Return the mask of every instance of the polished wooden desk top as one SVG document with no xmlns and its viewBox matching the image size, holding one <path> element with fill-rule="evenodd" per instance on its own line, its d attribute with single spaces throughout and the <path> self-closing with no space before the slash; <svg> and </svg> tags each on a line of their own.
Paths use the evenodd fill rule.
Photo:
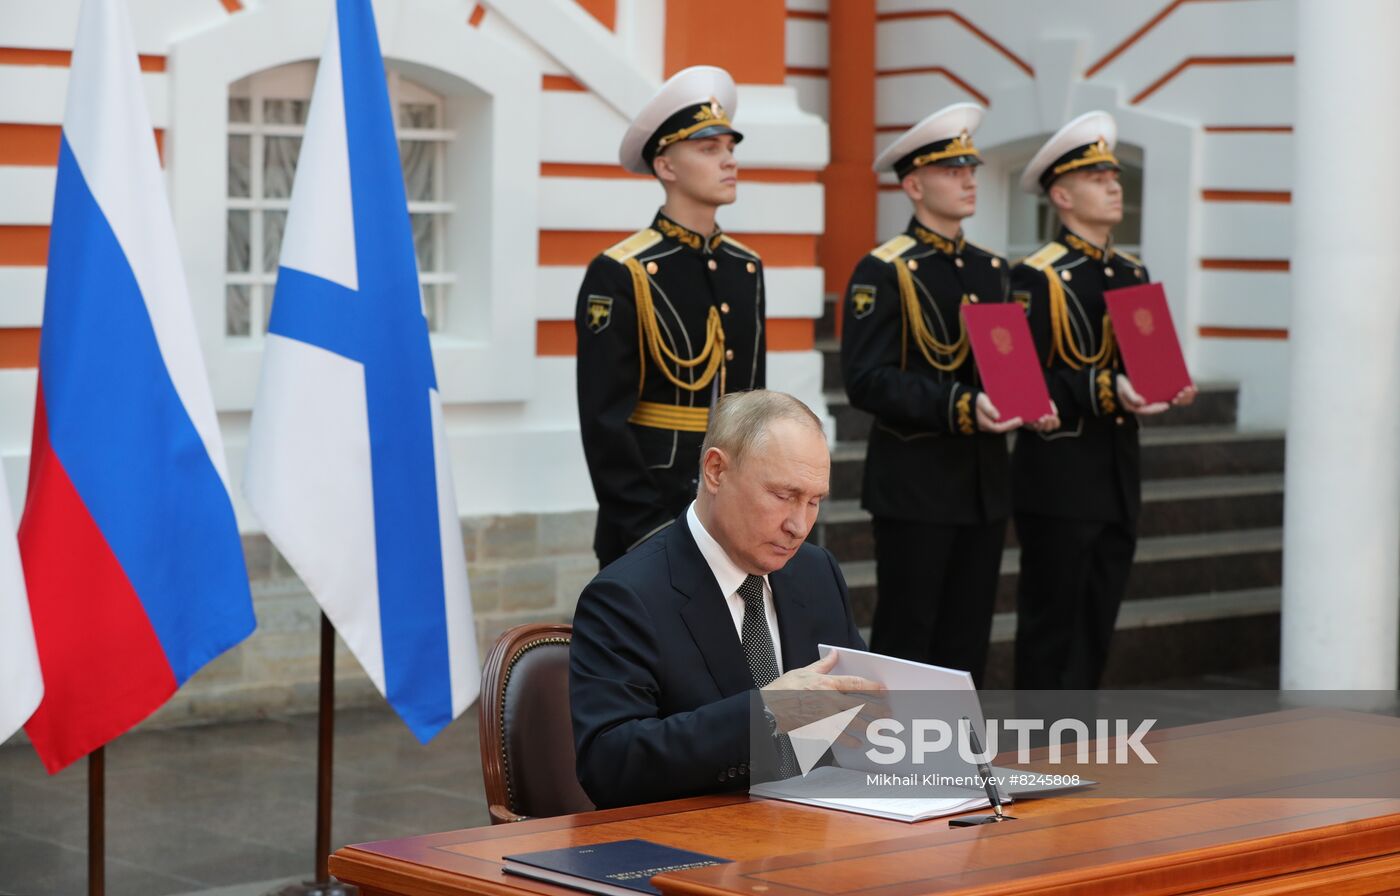
<svg viewBox="0 0 1400 896">
<path fill-rule="evenodd" d="M 1362 894 L 1400 892 L 1400 798 L 1319 795 L 1317 790 L 1272 774 L 1271 742 L 1291 741 L 1311 749 L 1310 737 L 1334 747 L 1349 724 L 1368 735 L 1359 753 L 1328 749 L 1316 761 L 1344 778 L 1352 769 L 1373 793 L 1400 794 L 1400 720 L 1344 713 L 1298 711 L 1162 732 L 1151 748 L 1165 761 L 1213 751 L 1224 774 L 1244 777 L 1249 796 L 1135 799 L 1063 797 L 1017 803 L 1015 823 L 950 830 L 946 818 L 911 824 L 741 796 L 707 797 L 359 845 L 340 850 L 331 858 L 331 873 L 372 893 L 578 896 L 576 891 L 502 874 L 503 855 L 637 837 L 733 859 L 734 863 L 657 877 L 652 882 L 666 894 L 804 896 L 875 892 L 890 896 L 929 894 L 1209 894 L 1247 896 L 1269 893 Z"/>
</svg>

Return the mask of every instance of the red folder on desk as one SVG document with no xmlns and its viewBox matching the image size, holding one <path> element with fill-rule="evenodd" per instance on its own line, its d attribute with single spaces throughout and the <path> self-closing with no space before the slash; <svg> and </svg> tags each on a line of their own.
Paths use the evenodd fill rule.
<svg viewBox="0 0 1400 896">
<path fill-rule="evenodd" d="M 1192 384 L 1161 284 L 1151 283 L 1107 291 L 1104 297 L 1128 376 L 1135 390 L 1149 403 L 1170 401 L 1183 389 Z"/>
<path fill-rule="evenodd" d="M 964 305 L 962 311 L 972 349 L 985 391 L 1004 421 L 1019 416 L 1024 423 L 1032 423 L 1051 413 L 1052 408 L 1043 373 L 1023 309 L 1018 303 Z"/>
</svg>

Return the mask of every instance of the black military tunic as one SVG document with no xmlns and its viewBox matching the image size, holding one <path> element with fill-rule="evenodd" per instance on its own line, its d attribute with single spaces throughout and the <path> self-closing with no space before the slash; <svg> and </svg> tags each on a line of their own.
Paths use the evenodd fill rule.
<svg viewBox="0 0 1400 896">
<path fill-rule="evenodd" d="M 962 304 L 1006 301 L 1009 270 L 1005 260 L 962 239 L 948 240 L 911 220 L 908 230 L 873 251 L 858 264 L 846 293 L 841 353 L 843 376 L 851 404 L 876 416 L 869 437 L 861 504 L 874 516 L 879 596 L 872 632 L 873 651 L 970 670 L 981 679 L 1010 502 L 1009 467 L 1005 436 L 978 430 L 974 409 L 981 388 L 960 315 Z"/>
<path fill-rule="evenodd" d="M 1028 319 L 1063 426 L 1053 433 L 1022 432 L 1017 436 L 1012 467 L 1017 530 L 1022 549 L 1019 584 L 1016 683 L 1018 688 L 1097 688 L 1134 553 L 1141 492 L 1137 417 L 1120 407 L 1115 379 L 1122 370 L 1104 300 L 1106 290 L 1149 282 L 1147 269 L 1136 258 L 1110 248 L 1097 247 L 1064 228 L 1058 237 L 1016 266 L 1012 274 L 1012 297 L 1028 305 Z"/>
<path fill-rule="evenodd" d="M 583 446 L 599 508 L 593 548 L 603 566 L 676 518 L 696 495 L 700 452 L 710 407 L 720 394 L 765 386 L 765 303 L 762 264 L 756 253 L 719 231 L 705 238 L 658 214 L 652 225 L 597 256 L 588 268 L 577 299 L 577 393 Z"/>
</svg>

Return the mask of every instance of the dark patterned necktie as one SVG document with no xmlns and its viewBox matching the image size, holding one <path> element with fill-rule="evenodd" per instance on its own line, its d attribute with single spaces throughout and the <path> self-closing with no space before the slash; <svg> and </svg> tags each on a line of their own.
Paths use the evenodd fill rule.
<svg viewBox="0 0 1400 896">
<path fill-rule="evenodd" d="M 755 686 L 762 689 L 779 676 L 775 648 L 767 622 L 763 594 L 763 580 L 759 576 L 749 575 L 737 590 L 743 598 L 745 607 L 742 623 L 742 646 Z M 777 774 L 779 779 L 786 779 L 799 774 L 800 770 L 788 736 L 780 733 L 774 740 L 777 754 Z"/>
<path fill-rule="evenodd" d="M 739 587 L 738 592 L 743 598 L 745 606 L 742 623 L 742 646 L 755 686 L 762 689 L 779 676 L 775 649 L 767 623 L 763 594 L 763 580 L 760 576 L 749 575 Z"/>
</svg>

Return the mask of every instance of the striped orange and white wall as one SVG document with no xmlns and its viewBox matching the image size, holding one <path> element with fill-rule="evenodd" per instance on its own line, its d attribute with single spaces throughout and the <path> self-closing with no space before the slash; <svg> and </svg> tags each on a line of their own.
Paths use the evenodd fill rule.
<svg viewBox="0 0 1400 896">
<path fill-rule="evenodd" d="M 490 399 L 490 375 L 471 387 L 486 399 L 450 403 L 446 409 L 461 507 L 467 514 L 581 509 L 593 503 L 578 441 L 574 398 L 573 304 L 584 266 L 593 255 L 648 222 L 663 197 L 654 183 L 618 170 L 615 151 L 628 115 L 671 72 L 702 61 L 727 66 L 741 83 L 738 121 L 750 136 L 743 147 L 740 201 L 720 214 L 723 227 L 764 255 L 768 272 L 770 324 L 770 382 L 820 406 L 820 359 L 813 349 L 814 320 L 822 311 L 822 275 L 817 256 L 824 212 L 820 173 L 827 161 L 825 124 L 801 109 L 785 78 L 785 12 L 781 0 L 692 2 L 688 0 L 513 0 L 465 4 L 455 28 L 468 29 L 539 71 L 539 145 L 527 149 L 538 160 L 536 196 L 524 212 L 533 223 L 532 264 L 510 275 L 508 302 L 528 303 L 532 324 L 521 376 L 504 375 L 500 399 Z M 60 0 L 39 10 L 0 9 L 0 197 L 0 454 L 14 500 L 21 500 L 28 447 L 54 170 L 78 0 Z M 186 4 L 136 5 L 133 22 L 158 140 L 179 133 L 173 166 L 204 151 L 217 152 L 227 137 L 207 109 L 171 126 L 182 93 L 178 46 L 222 28 L 236 40 L 256 41 L 257 30 L 237 26 L 272 9 L 252 0 L 191 0 Z M 251 395 L 249 345 L 232 345 L 206 327 L 202 331 L 234 478 L 238 478 Z M 186 258 L 196 309 L 223 293 L 208 265 Z M 177 223 L 221 217 L 214 203 L 191 214 L 178 172 L 171 179 Z M 402 0 L 378 0 L 381 23 L 387 10 L 401 30 L 416 9 Z M 182 232 L 182 247 L 201 256 L 219 252 L 222 232 L 204 240 Z M 712 27 L 716 15 L 745 27 L 728 33 Z M 320 0 L 281 0 L 322 13 Z M 256 527 L 240 507 L 241 524 Z M 192 119 L 211 125 L 193 131 Z"/>
<path fill-rule="evenodd" d="M 787 0 L 787 81 L 798 89 L 805 108 L 826 116 L 833 95 L 843 95 L 845 114 L 829 122 L 833 135 L 874 125 L 868 138 L 877 150 L 931 110 L 952 102 L 975 101 L 990 109 L 984 130 L 1028 134 L 1014 146 L 991 147 L 991 155 L 1024 159 L 1056 124 L 1078 111 L 1066 96 L 1104 97 L 1122 116 L 1156 119 L 1195 130 L 1187 175 L 1173 188 L 1191 201 L 1179 241 L 1187 259 L 1168 287 L 1181 294 L 1174 303 L 1196 377 L 1240 382 L 1244 425 L 1281 426 L 1285 418 L 1291 218 L 1294 10 L 1291 0 L 1129 0 L 1112 3 L 1066 0 L 1051 5 L 999 0 L 854 0 L 872 7 L 876 44 L 873 88 L 854 92 L 854 102 L 868 96 L 873 115 L 850 114 L 851 86 L 833 77 L 832 41 L 849 40 L 831 27 L 831 17 L 849 12 L 823 0 Z M 1008 185 L 984 184 L 983 210 L 968 226 L 977 239 L 1001 250 L 1008 246 L 1004 209 L 988 207 L 1006 201 Z M 890 177 L 880 183 L 878 225 L 865 238 L 871 243 L 903 225 L 908 204 Z M 1179 247 L 1143 245 L 1148 265 Z M 1007 129 L 998 116 L 1041 118 Z M 828 272 L 828 285 L 838 289 L 842 278 Z M 1146 165 L 1153 165 L 1152 147 L 1146 147 Z"/>
<path fill-rule="evenodd" d="M 528 390 L 495 400 L 458 401 L 447 408 L 465 513 L 577 509 L 591 504 L 574 420 L 572 302 L 583 267 L 594 253 L 646 223 L 661 197 L 653 183 L 618 170 L 614 155 L 627 115 L 666 75 L 689 63 L 708 62 L 730 67 L 741 83 L 739 121 L 746 131 L 740 201 L 720 215 L 725 228 L 763 253 L 768 265 L 773 383 L 820 405 L 820 368 L 812 334 L 824 291 L 838 291 L 858 255 L 905 218 L 904 198 L 867 170 L 876 150 L 920 116 L 948 102 L 972 100 L 989 105 L 987 133 L 1014 116 L 1018 142 L 988 147 L 990 157 L 1024 155 L 1077 101 L 1108 101 L 1125 118 L 1189 131 L 1184 160 L 1144 146 L 1148 167 L 1169 165 L 1185 223 L 1143 246 L 1148 263 L 1167 272 L 1195 375 L 1241 382 L 1243 424 L 1273 427 L 1284 423 L 1290 290 L 1293 86 L 1292 0 L 1062 0 L 1050 7 L 1016 0 L 585 0 L 503 0 L 462 5 L 457 23 L 528 63 L 539 75 L 536 198 L 530 202 L 531 262 L 511 280 L 512 301 L 528 303 L 522 347 Z M 0 8 L 0 336 L 0 452 L 15 497 L 23 493 L 56 149 L 78 0 L 59 0 L 36 9 Z M 181 84 L 176 49 L 186 37 L 232 26 L 267 9 L 251 0 L 193 0 L 178 4 L 136 4 L 134 24 L 156 135 L 179 168 L 180 153 L 218 147 L 225 138 L 219 124 L 192 135 L 187 120 L 172 121 Z M 248 383 L 230 389 L 220 372 L 216 393 L 234 468 L 247 422 Z M 984 185 L 983 211 L 969 228 L 980 241 L 1004 249 L 1006 190 Z M 200 302 L 222 291 L 196 263 L 190 288 Z M 212 369 L 239 351 L 206 334 Z M 282 5 L 316 5 L 320 0 L 281 0 Z M 379 0 L 383 10 L 406 0 Z"/>
</svg>

